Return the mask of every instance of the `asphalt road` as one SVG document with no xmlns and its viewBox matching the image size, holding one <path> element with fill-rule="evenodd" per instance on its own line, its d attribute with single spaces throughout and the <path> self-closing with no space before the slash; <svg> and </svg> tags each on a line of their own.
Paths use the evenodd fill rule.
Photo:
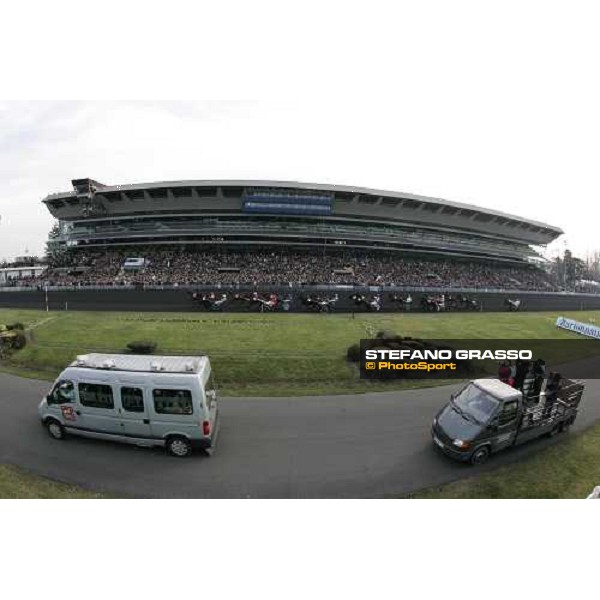
<svg viewBox="0 0 600 600">
<path fill-rule="evenodd" d="M 167 457 L 161 449 L 148 449 L 74 437 L 62 442 L 51 439 L 38 420 L 36 409 L 41 397 L 48 391 L 49 383 L 0 374 L 0 463 L 14 464 L 35 473 L 66 482 L 127 497 L 222 498 L 256 497 L 269 498 L 300 498 L 377 497 L 406 494 L 422 488 L 444 483 L 517 460 L 561 440 L 562 436 L 535 441 L 492 457 L 487 465 L 476 468 L 454 462 L 439 454 L 432 445 L 429 433 L 431 419 L 457 385 L 403 392 L 299 398 L 221 398 L 221 436 L 215 454 L 210 458 L 200 455 L 185 460 Z M 580 414 L 573 430 L 580 430 L 600 419 L 600 380 L 588 380 Z"/>
</svg>

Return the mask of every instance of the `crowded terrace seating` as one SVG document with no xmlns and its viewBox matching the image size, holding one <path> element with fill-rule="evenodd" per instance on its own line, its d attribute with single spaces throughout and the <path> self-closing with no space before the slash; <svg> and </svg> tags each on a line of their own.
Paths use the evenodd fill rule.
<svg viewBox="0 0 600 600">
<path fill-rule="evenodd" d="M 334 254 L 296 250 L 262 250 L 242 251 L 163 247 L 131 248 L 116 250 L 91 249 L 70 251 L 49 262 L 48 269 L 42 276 L 22 283 L 26 285 L 76 286 L 173 285 L 181 286 L 210 285 L 233 286 L 335 284 L 362 285 L 471 288 L 490 288 L 551 291 L 556 289 L 548 274 L 537 268 L 496 265 L 479 262 L 402 257 L 392 254 L 367 254 L 359 251 Z M 132 257 L 144 257 L 145 267 L 138 269 L 124 269 L 125 260 Z"/>
</svg>

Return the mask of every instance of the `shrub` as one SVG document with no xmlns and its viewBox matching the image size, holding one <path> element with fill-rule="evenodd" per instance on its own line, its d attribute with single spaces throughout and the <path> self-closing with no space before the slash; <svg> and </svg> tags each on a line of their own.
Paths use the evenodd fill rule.
<svg viewBox="0 0 600 600">
<path fill-rule="evenodd" d="M 127 345 L 128 350 L 136 354 L 152 354 L 156 350 L 157 346 L 156 342 L 148 341 L 135 341 L 128 344 Z"/>
<path fill-rule="evenodd" d="M 19 350 L 25 347 L 27 342 L 25 335 L 21 333 L 15 335 L 12 342 L 12 346 L 15 350 Z"/>
<path fill-rule="evenodd" d="M 347 360 L 354 362 L 358 362 L 360 359 L 360 348 L 359 344 L 354 344 L 349 347 L 347 351 Z"/>
<path fill-rule="evenodd" d="M 415 340 L 404 341 L 404 345 L 413 350 L 422 350 L 425 348 L 424 344 Z"/>
<path fill-rule="evenodd" d="M 395 333 L 388 330 L 382 330 L 378 332 L 377 333 L 375 337 L 379 339 L 386 340 L 401 341 L 402 337 Z"/>
</svg>

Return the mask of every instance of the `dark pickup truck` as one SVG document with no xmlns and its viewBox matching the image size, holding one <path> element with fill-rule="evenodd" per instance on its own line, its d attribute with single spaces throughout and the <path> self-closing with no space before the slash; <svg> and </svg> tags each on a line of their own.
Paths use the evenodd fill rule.
<svg viewBox="0 0 600 600">
<path fill-rule="evenodd" d="M 467 384 L 435 417 L 432 426 L 432 438 L 436 446 L 447 455 L 455 459 L 473 464 L 482 464 L 495 452 L 523 443 L 543 435 L 553 435 L 567 430 L 576 418 L 584 387 L 582 382 L 563 379 L 555 398 L 546 398 L 544 391 L 536 399 L 524 399 L 522 392 L 498 380 L 492 379 L 477 379 Z"/>
</svg>

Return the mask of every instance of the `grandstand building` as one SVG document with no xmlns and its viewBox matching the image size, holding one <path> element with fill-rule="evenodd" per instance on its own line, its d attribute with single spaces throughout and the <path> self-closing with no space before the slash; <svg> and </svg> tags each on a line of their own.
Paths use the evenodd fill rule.
<svg viewBox="0 0 600 600">
<path fill-rule="evenodd" d="M 186 181 L 110 186 L 88 179 L 72 180 L 73 191 L 48 195 L 43 201 L 59 223 L 58 235 L 51 241 L 59 248 L 91 247 L 102 248 L 128 247 L 134 255 L 135 246 L 178 245 L 229 248 L 304 248 L 324 252 L 356 249 L 368 252 L 376 251 L 461 258 L 527 265 L 539 258 L 534 247 L 549 244 L 563 233 L 561 229 L 539 222 L 471 205 L 409 194 L 343 186 L 271 181 Z"/>
</svg>

